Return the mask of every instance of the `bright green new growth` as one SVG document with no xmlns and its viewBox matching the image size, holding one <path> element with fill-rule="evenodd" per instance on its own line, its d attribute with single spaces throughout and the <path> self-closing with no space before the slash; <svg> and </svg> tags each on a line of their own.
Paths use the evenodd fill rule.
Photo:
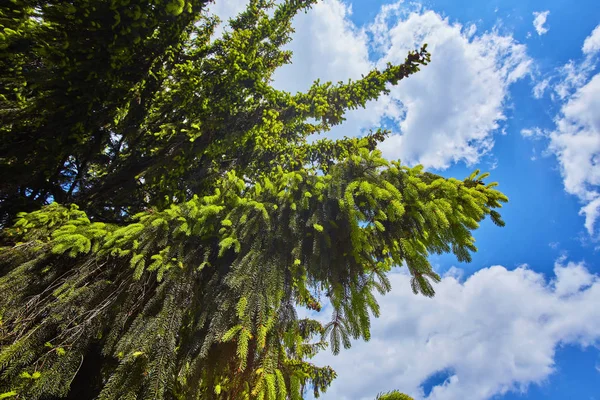
<svg viewBox="0 0 600 400">
<path fill-rule="evenodd" d="M 289 61 L 290 53 L 280 49 L 289 39 L 291 18 L 315 1 L 287 0 L 269 17 L 270 1 L 251 0 L 246 11 L 230 22 L 231 30 L 221 39 L 210 39 L 216 21 L 203 12 L 206 1 L 113 0 L 108 8 L 101 0 L 53 1 L 15 1 L 0 14 L 4 32 L 0 46 L 9 56 L 0 59 L 2 137 L 0 173 L 8 178 L 0 187 L 2 221 L 17 220 L 13 226 L 3 228 L 0 260 L 0 398 L 197 399 L 299 399 L 309 384 L 317 397 L 336 378 L 333 369 L 310 364 L 309 359 L 329 345 L 335 354 L 355 339 L 370 339 L 370 317 L 380 315 L 375 294 L 390 291 L 388 271 L 403 264 L 411 271 L 413 292 L 434 296 L 432 284 L 440 279 L 427 260 L 430 253 L 452 252 L 463 262 L 476 250 L 471 233 L 486 216 L 503 226 L 497 207 L 508 200 L 477 172 L 463 180 L 449 179 L 383 159 L 376 146 L 388 134 L 382 130 L 360 139 L 306 141 L 309 136 L 341 123 L 346 110 L 361 107 L 430 61 L 425 48 L 409 54 L 405 64 L 371 72 L 361 80 L 335 84 L 316 82 L 307 93 L 290 94 L 270 87 L 272 71 Z M 325 325 L 295 315 L 299 305 L 319 312 L 324 299 L 331 301 L 331 321 Z M 91 43 L 107 50 L 99 56 L 89 49 Z"/>
<path fill-rule="evenodd" d="M 412 397 L 408 396 L 397 391 L 394 391 L 383 394 L 379 394 L 376 398 L 376 400 L 414 400 Z"/>
</svg>

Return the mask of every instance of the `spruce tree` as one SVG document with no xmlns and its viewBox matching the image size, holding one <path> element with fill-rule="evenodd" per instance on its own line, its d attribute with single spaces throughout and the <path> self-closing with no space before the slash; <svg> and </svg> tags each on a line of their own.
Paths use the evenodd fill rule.
<svg viewBox="0 0 600 400">
<path fill-rule="evenodd" d="M 11 0 L 0 8 L 0 284 L 0 399 L 300 399 L 308 387 L 318 397 L 337 375 L 330 367 L 311 364 L 313 355 L 329 346 L 335 354 L 356 339 L 370 340 L 370 319 L 380 314 L 375 294 L 390 291 L 389 270 L 404 265 L 412 273 L 412 291 L 433 297 L 433 283 L 440 279 L 427 260 L 431 253 L 452 252 L 463 262 L 476 250 L 472 232 L 486 216 L 503 226 L 497 208 L 508 199 L 477 171 L 463 180 L 450 179 L 384 159 L 376 147 L 389 133 L 381 129 L 363 137 L 335 140 L 310 138 L 344 122 L 345 111 L 364 106 L 430 62 L 426 46 L 408 54 L 405 63 L 370 72 L 360 80 L 334 83 L 316 81 L 306 93 L 289 93 L 271 87 L 274 70 L 290 61 L 290 52 L 282 48 L 290 40 L 292 16 L 307 9 L 317 0 L 250 0 L 247 9 L 229 22 L 229 28 L 219 39 L 213 35 L 218 19 L 207 12 L 209 0 Z M 319 312 L 323 301 L 330 303 L 331 319 L 326 325 L 297 315 L 298 306 Z"/>
</svg>

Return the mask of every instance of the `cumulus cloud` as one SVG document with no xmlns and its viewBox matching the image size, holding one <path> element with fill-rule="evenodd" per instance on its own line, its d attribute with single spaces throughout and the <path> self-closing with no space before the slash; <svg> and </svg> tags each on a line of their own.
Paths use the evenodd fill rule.
<svg viewBox="0 0 600 400">
<path fill-rule="evenodd" d="M 385 55 L 377 62 L 380 66 L 387 62 L 400 63 L 408 51 L 428 42 L 433 61 L 420 72 L 392 89 L 392 97 L 403 106 L 393 118 L 397 123 L 397 133 L 382 144 L 383 153 L 390 158 L 399 158 L 408 163 L 421 163 L 428 167 L 443 169 L 455 162 L 475 163 L 493 147 L 493 133 L 498 132 L 501 122 L 506 118 L 504 111 L 510 85 L 528 73 L 530 65 L 525 46 L 516 42 L 511 36 L 502 35 L 494 31 L 477 35 L 475 26 L 464 27 L 447 19 L 430 10 L 418 10 L 393 18 L 382 18 L 377 22 L 374 30 L 379 33 L 377 40 Z"/>
<path fill-rule="evenodd" d="M 544 26 L 547 21 L 547 18 L 550 13 L 549 11 L 544 11 L 540 12 L 533 12 L 534 19 L 533 22 L 534 27 L 536 31 L 540 36 L 548 32 L 548 28 Z"/>
<path fill-rule="evenodd" d="M 416 296 L 410 291 L 409 276 L 402 274 L 391 275 L 393 291 L 380 299 L 381 317 L 373 321 L 371 342 L 356 342 L 350 350 L 343 351 L 337 356 L 324 353 L 317 356 L 316 362 L 331 365 L 338 373 L 338 378 L 325 395 L 324 399 L 373 399 L 378 392 L 399 388 L 418 399 L 436 400 L 489 399 L 510 391 L 523 392 L 532 384 L 540 384 L 550 378 L 555 369 L 554 359 L 557 348 L 566 345 L 591 346 L 600 340 L 600 278 L 590 273 L 584 264 L 559 259 L 554 266 L 554 278 L 549 281 L 542 275 L 523 266 L 511 271 L 499 265 L 482 269 L 461 283 L 457 269 L 446 275 L 436 287 L 437 295 L 432 299 Z M 429 393 L 424 393 L 423 382 L 437 374 L 447 375 L 445 382 L 435 385 Z"/>
</svg>

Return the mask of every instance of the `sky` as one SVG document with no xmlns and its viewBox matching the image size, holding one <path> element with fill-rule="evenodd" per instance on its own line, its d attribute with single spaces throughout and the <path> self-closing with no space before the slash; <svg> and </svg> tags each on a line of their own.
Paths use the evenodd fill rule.
<svg viewBox="0 0 600 400">
<path fill-rule="evenodd" d="M 324 351 L 314 359 L 315 364 L 332 366 L 339 374 L 323 399 L 374 399 L 377 393 L 397 388 L 419 400 L 490 399 L 504 400 L 565 399 L 600 400 L 600 8 L 595 0 L 494 0 L 424 0 L 420 2 L 399 2 L 375 0 L 324 0 L 294 20 L 295 33 L 289 46 L 294 52 L 292 63 L 275 72 L 274 86 L 293 92 L 306 90 L 314 80 L 348 81 L 389 63 L 402 63 L 408 51 L 428 42 L 432 63 L 391 90 L 390 95 L 367 104 L 367 109 L 350 112 L 345 123 L 328 133 L 330 137 L 363 135 L 368 128 L 386 127 L 394 133 L 379 146 L 385 156 L 411 165 L 420 164 L 440 175 L 462 178 L 477 168 L 488 172 L 511 201 L 501 210 L 507 226 L 500 229 L 487 220 L 474 234 L 479 251 L 467 265 L 448 255 L 431 257 L 432 265 L 443 276 L 432 299 L 412 295 L 405 269 L 399 268 L 391 275 L 393 290 L 379 299 L 382 317 L 372 320 L 371 341 L 358 341 L 336 356 Z M 222 0 L 210 9 L 225 19 L 244 8 L 245 0 Z M 327 305 L 314 317 L 326 321 L 332 312 Z"/>
</svg>

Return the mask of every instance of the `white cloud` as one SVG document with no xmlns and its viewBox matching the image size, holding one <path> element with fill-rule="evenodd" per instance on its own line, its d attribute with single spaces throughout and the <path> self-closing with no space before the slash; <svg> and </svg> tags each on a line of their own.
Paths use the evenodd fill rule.
<svg viewBox="0 0 600 400">
<path fill-rule="evenodd" d="M 532 128 L 525 128 L 521 130 L 521 134 L 523 137 L 532 138 L 541 137 L 545 137 L 545 134 L 543 130 L 542 131 L 539 127 L 536 127 Z"/>
<path fill-rule="evenodd" d="M 583 86 L 589 79 L 596 67 L 597 57 L 600 52 L 600 23 L 585 40 L 582 48 L 582 52 L 585 56 L 583 60 L 579 62 L 571 60 L 562 67 L 558 69 L 558 82 L 554 87 L 555 92 L 562 101 L 575 93 L 575 91 Z M 557 77 L 549 77 L 548 80 Z"/>
<path fill-rule="evenodd" d="M 464 270 L 460 269 L 455 266 L 451 266 L 444 274 L 443 276 L 446 278 L 450 277 L 455 279 L 458 281 L 462 281 L 462 280 L 464 276 Z"/>
<path fill-rule="evenodd" d="M 550 283 L 542 275 L 523 266 L 510 271 L 499 265 L 478 271 L 461 284 L 455 277 L 457 270 L 445 276 L 436 287 L 437 295 L 432 299 L 412 295 L 409 284 L 409 277 L 403 274 L 391 274 L 393 291 L 380 299 L 381 317 L 373 321 L 371 342 L 356 342 L 350 350 L 342 351 L 337 357 L 327 353 L 319 354 L 314 362 L 331 365 L 338 373 L 338 377 L 323 399 L 373 399 L 378 392 L 399 389 L 419 399 L 425 398 L 422 385 L 430 376 L 445 371 L 449 375 L 445 383 L 437 385 L 426 398 L 430 400 L 487 399 L 509 391 L 526 391 L 529 385 L 542 383 L 550 379 L 555 369 L 554 360 L 556 348 L 567 345 L 589 346 L 597 343 L 600 338 L 600 278 L 590 273 L 582 263 L 565 262 L 561 258 L 554 266 L 555 277 Z"/>
<path fill-rule="evenodd" d="M 581 215 L 585 215 L 586 220 L 585 221 L 585 226 L 589 234 L 593 234 L 595 231 L 596 222 L 600 217 L 600 196 L 592 200 L 587 205 L 583 206 L 580 212 Z M 598 250 L 598 247 L 595 248 Z"/>
<path fill-rule="evenodd" d="M 566 191 L 577 196 L 585 205 L 580 212 L 586 217 L 585 226 L 589 233 L 593 236 L 595 223 L 600 215 L 600 113 L 600 74 L 597 74 L 586 84 L 577 90 L 573 96 L 562 106 L 560 114 L 556 120 L 556 130 L 550 134 L 550 144 L 549 148 L 557 157 L 560 165 Z"/>
<path fill-rule="evenodd" d="M 382 144 L 383 153 L 390 158 L 399 158 L 408 163 L 421 163 L 428 167 L 445 168 L 454 162 L 475 163 L 493 147 L 493 135 L 505 118 L 504 110 L 510 85 L 528 73 L 530 65 L 525 46 L 518 44 L 511 36 L 504 36 L 494 31 L 476 35 L 473 27 L 463 28 L 460 24 L 452 23 L 433 11 L 414 11 L 390 24 L 375 27 L 380 34 L 379 44 L 386 52 L 378 63 L 381 67 L 385 62 L 401 63 L 407 51 L 427 42 L 432 55 L 432 62 L 418 73 L 392 89 L 392 98 L 402 103 L 403 108 L 396 118 L 400 132 Z"/>
<path fill-rule="evenodd" d="M 410 163 L 420 163 L 442 169 L 454 161 L 475 162 L 494 145 L 491 133 L 497 129 L 499 121 L 504 120 L 503 105 L 509 84 L 524 75 L 528 67 L 528 62 L 524 52 L 524 47 L 517 44 L 511 38 L 488 33 L 470 39 L 460 25 L 450 23 L 432 11 L 413 13 L 385 31 L 389 34 L 389 48 L 383 61 L 400 62 L 408 49 L 417 47 L 420 43 L 427 42 L 433 55 L 433 63 L 392 90 L 394 96 L 406 106 L 406 116 L 399 124 L 402 134 L 391 138 L 382 148 L 390 157 L 396 155 Z M 466 32 L 473 34 L 470 27 Z"/>
<path fill-rule="evenodd" d="M 594 66 L 590 58 L 586 58 L 583 62 L 579 63 L 572 60 L 570 61 L 559 69 L 558 74 L 560 80 L 554 87 L 555 92 L 561 100 L 567 99 L 570 96 L 579 88 L 584 85 L 589 78 L 589 75 Z"/>
<path fill-rule="evenodd" d="M 542 12 L 533 12 L 534 19 L 533 24 L 537 33 L 541 36 L 542 35 L 548 32 L 548 28 L 544 27 L 545 24 L 547 20 L 547 18 L 550 12 L 548 11 L 544 11 Z"/>
<path fill-rule="evenodd" d="M 393 89 L 391 95 L 369 103 L 366 110 L 361 109 L 349 112 L 345 123 L 327 134 L 332 137 L 355 136 L 367 129 L 385 125 L 396 133 L 381 146 L 387 157 L 413 164 L 421 163 L 428 167 L 445 168 L 454 162 L 475 163 L 493 147 L 493 136 L 505 118 L 504 109 L 510 84 L 528 74 L 530 63 L 523 45 L 518 44 L 513 38 L 494 31 L 477 35 L 475 25 L 464 27 L 451 23 L 434 12 L 397 3 L 383 6 L 373 23 L 365 29 L 356 27 L 350 19 L 352 8 L 339 0 L 323 0 L 306 14 L 297 15 L 293 24 L 296 30 L 290 47 L 294 52 L 291 65 L 284 66 L 275 73 L 275 86 L 292 92 L 308 88 L 315 79 L 336 81 L 358 78 L 376 66 L 383 69 L 386 62 L 401 63 L 409 50 L 414 50 L 426 42 L 433 55 L 432 63 Z"/>
<path fill-rule="evenodd" d="M 598 159 L 600 148 L 600 111 L 600 74 L 596 74 L 587 84 L 582 87 L 562 106 L 560 118 L 556 120 L 557 130 L 551 136 L 552 142 L 551 147 L 559 156 L 565 175 L 565 184 L 567 191 L 583 198 L 587 197 L 587 185 L 600 185 L 600 159 Z"/>
<path fill-rule="evenodd" d="M 592 54 L 600 51 L 600 24 L 594 30 L 585 40 L 583 45 L 582 50 L 585 54 Z"/>
<path fill-rule="evenodd" d="M 581 263 L 568 262 L 566 266 L 562 265 L 567 258 L 563 256 L 558 260 L 554 270 L 556 277 L 554 284 L 554 291 L 556 295 L 561 297 L 574 295 L 579 293 L 584 288 L 588 287 L 595 282 L 596 279 L 594 275 L 590 273 L 586 267 Z"/>
<path fill-rule="evenodd" d="M 535 84 L 533 91 L 534 98 L 538 99 L 542 98 L 549 86 L 550 80 L 551 79 L 547 78 Z"/>
</svg>

